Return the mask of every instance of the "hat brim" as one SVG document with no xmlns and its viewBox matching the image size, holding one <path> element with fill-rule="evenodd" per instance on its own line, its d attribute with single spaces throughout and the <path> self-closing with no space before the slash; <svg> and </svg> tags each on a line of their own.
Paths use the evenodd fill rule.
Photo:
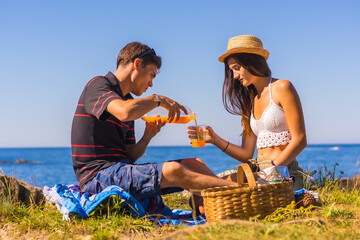
<svg viewBox="0 0 360 240">
<path fill-rule="evenodd" d="M 218 59 L 220 62 L 224 63 L 225 58 L 233 54 L 238 53 L 247 53 L 256 54 L 261 56 L 264 57 L 265 60 L 267 60 L 269 56 L 269 52 L 265 49 L 253 48 L 234 48 L 221 55 Z"/>
</svg>

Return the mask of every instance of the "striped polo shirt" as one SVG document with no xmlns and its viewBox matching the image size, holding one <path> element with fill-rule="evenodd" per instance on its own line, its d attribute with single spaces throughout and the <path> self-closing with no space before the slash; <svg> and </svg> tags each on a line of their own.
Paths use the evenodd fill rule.
<svg viewBox="0 0 360 240">
<path fill-rule="evenodd" d="M 99 76 L 90 80 L 85 87 L 81 95 L 73 118 L 71 136 L 71 142 L 73 166 L 79 185 L 82 186 L 92 179 L 100 170 L 107 168 L 115 164 L 119 161 L 127 158 L 127 155 L 125 146 L 129 144 L 135 144 L 134 121 L 122 122 L 105 110 L 108 104 L 115 99 L 127 100 L 133 98 L 130 94 L 123 96 L 117 79 L 113 73 L 109 72 L 106 76 Z"/>
</svg>

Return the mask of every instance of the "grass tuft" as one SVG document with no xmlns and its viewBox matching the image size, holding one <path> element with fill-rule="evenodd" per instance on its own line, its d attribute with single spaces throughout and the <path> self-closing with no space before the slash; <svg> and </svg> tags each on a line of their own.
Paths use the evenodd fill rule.
<svg viewBox="0 0 360 240">
<path fill-rule="evenodd" d="M 310 171 L 310 170 L 306 171 L 306 173 L 303 173 L 305 177 L 304 184 L 304 188 L 309 190 L 323 188 L 326 186 L 328 188 L 336 188 L 339 184 L 341 178 L 344 173 L 341 171 L 339 176 L 335 176 L 336 172 L 336 167 L 340 165 L 337 163 L 335 163 L 332 169 L 328 169 L 328 168 L 325 163 L 324 167 L 319 165 L 317 170 Z"/>
</svg>

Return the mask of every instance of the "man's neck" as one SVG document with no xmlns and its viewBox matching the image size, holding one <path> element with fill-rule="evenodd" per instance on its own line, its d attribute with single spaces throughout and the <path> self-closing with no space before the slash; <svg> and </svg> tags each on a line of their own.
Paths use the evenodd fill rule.
<svg viewBox="0 0 360 240">
<path fill-rule="evenodd" d="M 114 74 L 118 81 L 119 81 L 119 85 L 122 93 L 124 96 L 131 92 L 131 72 L 132 74 L 131 67 L 128 65 L 123 67 L 119 66 L 119 67 Z"/>
</svg>

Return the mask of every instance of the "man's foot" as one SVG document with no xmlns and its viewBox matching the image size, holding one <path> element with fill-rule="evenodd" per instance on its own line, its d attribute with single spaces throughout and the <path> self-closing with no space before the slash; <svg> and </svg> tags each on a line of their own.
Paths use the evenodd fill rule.
<svg viewBox="0 0 360 240">
<path fill-rule="evenodd" d="M 195 209 L 193 206 L 193 200 L 191 196 L 189 199 L 189 205 L 196 213 L 198 215 L 204 214 L 205 212 L 203 204 L 203 197 L 196 196 L 194 197 Z"/>
</svg>

